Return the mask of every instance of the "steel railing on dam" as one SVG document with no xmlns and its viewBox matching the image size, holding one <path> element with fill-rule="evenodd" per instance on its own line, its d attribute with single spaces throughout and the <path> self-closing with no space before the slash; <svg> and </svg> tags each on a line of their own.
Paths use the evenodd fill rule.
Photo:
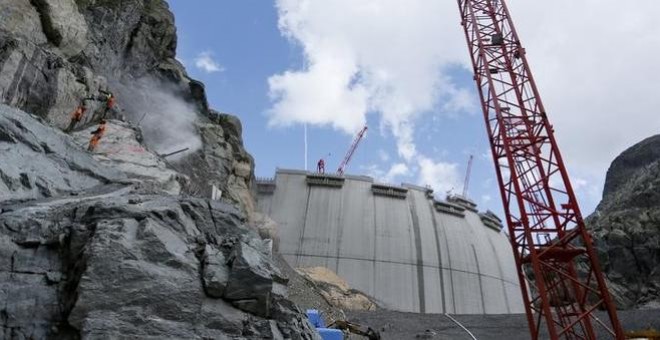
<svg viewBox="0 0 660 340">
<path fill-rule="evenodd" d="M 429 189 L 412 185 L 392 186 L 374 183 L 370 177 L 358 176 L 321 176 L 303 171 L 279 169 L 274 180 L 256 184 L 268 186 L 267 190 L 258 190 L 258 208 L 279 223 L 280 251 L 286 260 L 294 267 L 324 266 L 336 272 L 348 281 L 351 286 L 372 296 L 383 306 L 392 310 L 429 313 L 482 314 L 519 313 L 524 312 L 516 271 L 508 238 L 498 230 L 501 222 L 492 213 L 480 214 L 473 203 L 463 199 L 457 199 L 446 202 L 435 201 Z"/>
</svg>

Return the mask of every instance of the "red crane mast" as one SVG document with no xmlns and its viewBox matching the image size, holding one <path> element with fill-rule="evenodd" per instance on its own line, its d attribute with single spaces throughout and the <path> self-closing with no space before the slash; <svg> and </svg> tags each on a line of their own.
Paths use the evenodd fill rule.
<svg viewBox="0 0 660 340">
<path fill-rule="evenodd" d="M 591 239 L 586 227 L 554 136 L 554 132 L 548 118 L 518 36 L 504 0 L 457 0 L 474 70 L 474 79 L 477 84 L 490 143 L 518 274 L 532 339 L 540 339 L 541 329 L 545 329 L 551 339 L 625 339 L 618 320 L 615 306 L 608 292 Z M 595 317 L 594 312 L 598 309 L 606 310 L 608 320 L 603 321 Z"/>
<path fill-rule="evenodd" d="M 348 151 L 341 163 L 337 171 L 338 175 L 343 175 L 346 167 L 350 161 L 361 140 L 362 140 L 367 130 L 367 126 L 364 126 L 362 130 L 357 134 Z"/>
</svg>

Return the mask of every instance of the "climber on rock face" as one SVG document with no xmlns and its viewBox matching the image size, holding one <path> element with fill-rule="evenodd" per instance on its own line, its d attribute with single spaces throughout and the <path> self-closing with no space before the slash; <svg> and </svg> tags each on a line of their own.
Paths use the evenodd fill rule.
<svg viewBox="0 0 660 340">
<path fill-rule="evenodd" d="M 94 152 L 100 140 L 103 136 L 105 132 L 106 128 L 106 120 L 102 119 L 99 126 L 96 130 L 91 133 L 92 135 L 88 148 L 88 151 L 93 152 Z"/>
<path fill-rule="evenodd" d="M 71 113 L 71 120 L 69 125 L 64 132 L 68 132 L 72 131 L 76 124 L 78 124 L 82 119 L 84 115 L 87 110 L 84 100 L 83 100 L 79 106 Z"/>
<path fill-rule="evenodd" d="M 115 101 L 116 103 L 116 98 L 112 92 L 111 92 L 100 90 L 101 96 L 99 96 L 99 99 L 105 101 L 105 110 L 102 117 L 104 119 L 106 118 L 108 113 L 114 111 Z"/>
</svg>

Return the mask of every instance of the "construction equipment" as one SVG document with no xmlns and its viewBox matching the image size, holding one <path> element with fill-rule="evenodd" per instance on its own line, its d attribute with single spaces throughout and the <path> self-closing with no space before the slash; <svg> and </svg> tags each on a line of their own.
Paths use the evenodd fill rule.
<svg viewBox="0 0 660 340">
<path fill-rule="evenodd" d="M 368 128 L 367 126 L 364 126 L 362 130 L 359 132 L 349 148 L 349 149 L 338 169 L 337 172 L 339 175 L 343 175 L 346 167 L 350 161 L 356 149 L 360 142 L 363 138 Z"/>
<path fill-rule="evenodd" d="M 186 151 L 190 149 L 187 147 L 185 148 L 184 148 L 177 150 L 176 151 L 164 154 L 159 154 L 160 157 L 165 158 L 181 153 Z"/>
<path fill-rule="evenodd" d="M 624 339 L 624 334 L 618 320 L 614 304 L 607 289 L 590 236 L 587 230 L 555 139 L 553 128 L 548 119 L 521 43 L 504 0 L 457 0 L 474 71 L 490 142 L 509 232 L 532 339 L 540 339 L 542 327 L 546 330 L 551 339 Z M 603 322 L 592 315 L 597 308 L 605 310 L 609 319 Z M 534 277 L 527 283 L 527 273 Z"/>
<path fill-rule="evenodd" d="M 467 198 L 467 196 L 472 167 L 473 161 L 473 155 L 470 155 L 469 158 L 466 170 L 466 174 L 464 182 L 463 190 L 462 194 L 463 198 Z"/>
<path fill-rule="evenodd" d="M 653 329 L 647 329 L 649 330 L 636 331 L 632 331 L 626 332 L 626 335 L 628 339 L 650 340 L 660 340 L 660 332 L 657 331 Z"/>
<path fill-rule="evenodd" d="M 342 330 L 345 333 L 354 334 L 359 335 L 365 337 L 370 340 L 381 340 L 381 336 L 379 332 L 369 327 L 343 320 L 336 320 L 331 323 L 328 327 L 329 328 Z"/>
</svg>

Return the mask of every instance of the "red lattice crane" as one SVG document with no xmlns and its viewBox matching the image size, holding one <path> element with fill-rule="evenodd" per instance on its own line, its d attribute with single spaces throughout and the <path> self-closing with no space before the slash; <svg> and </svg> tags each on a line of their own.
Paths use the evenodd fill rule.
<svg viewBox="0 0 660 340">
<path fill-rule="evenodd" d="M 462 21 L 474 69 L 474 79 L 477 84 L 506 216 L 507 223 L 532 339 L 539 339 L 543 328 L 552 339 L 624 339 L 614 304 L 607 289 L 590 236 L 587 230 L 544 107 L 521 44 L 504 0 L 458 0 Z M 607 320 L 599 320 L 593 313 L 599 309 L 607 311 Z"/>
<path fill-rule="evenodd" d="M 367 130 L 367 126 L 364 126 L 362 130 L 357 134 L 349 149 L 341 163 L 337 171 L 338 175 L 343 175 L 346 167 L 350 161 L 361 140 L 362 140 Z"/>
</svg>

